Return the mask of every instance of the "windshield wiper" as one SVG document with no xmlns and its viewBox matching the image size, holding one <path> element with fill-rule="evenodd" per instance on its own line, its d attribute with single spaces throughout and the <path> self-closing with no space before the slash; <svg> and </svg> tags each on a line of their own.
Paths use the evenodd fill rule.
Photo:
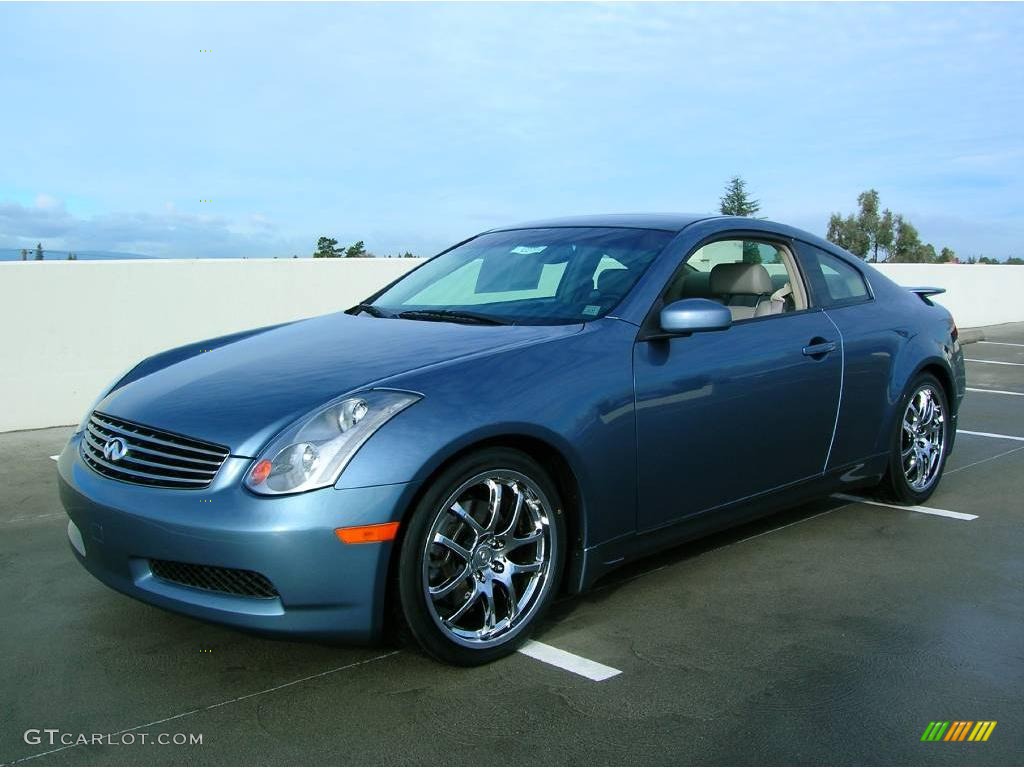
<svg viewBox="0 0 1024 768">
<path fill-rule="evenodd" d="M 389 315 L 374 305 L 369 303 L 360 303 L 346 311 L 350 314 L 357 314 L 361 312 L 364 312 L 374 317 L 381 318 L 391 317 Z"/>
<path fill-rule="evenodd" d="M 513 325 L 513 322 L 492 316 L 468 311 L 444 309 L 424 309 L 422 310 L 410 310 L 398 313 L 395 317 L 403 319 L 449 322 L 456 322 L 486 325 Z"/>
</svg>

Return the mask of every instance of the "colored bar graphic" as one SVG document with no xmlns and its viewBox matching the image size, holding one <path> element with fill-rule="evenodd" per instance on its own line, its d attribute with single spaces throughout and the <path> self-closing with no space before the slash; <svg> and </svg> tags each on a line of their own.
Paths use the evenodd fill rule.
<svg viewBox="0 0 1024 768">
<path fill-rule="evenodd" d="M 921 742 L 930 741 L 962 742 L 966 740 L 973 742 L 987 741 L 994 729 L 998 721 L 930 721 L 920 738 Z"/>
<path fill-rule="evenodd" d="M 950 724 L 949 721 L 931 721 L 921 738 L 921 741 L 937 741 L 941 739 L 946 732 Z"/>
<path fill-rule="evenodd" d="M 966 721 L 954 721 L 949 731 L 944 740 L 947 741 L 963 741 L 973 723 L 974 722 Z"/>
</svg>

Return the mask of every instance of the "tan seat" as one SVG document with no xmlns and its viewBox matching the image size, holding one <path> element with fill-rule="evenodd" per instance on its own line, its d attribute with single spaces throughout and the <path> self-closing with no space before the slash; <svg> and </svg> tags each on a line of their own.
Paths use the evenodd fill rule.
<svg viewBox="0 0 1024 768">
<path fill-rule="evenodd" d="M 734 320 L 738 320 L 780 313 L 784 311 L 784 296 L 789 292 L 789 283 L 776 293 L 769 273 L 762 264 L 740 263 L 715 264 L 710 273 L 709 283 L 710 293 L 728 306 Z"/>
<path fill-rule="evenodd" d="M 666 293 L 665 298 L 666 303 L 670 303 L 687 298 L 711 298 L 709 272 L 693 271 L 679 276 L 669 288 Z"/>
</svg>

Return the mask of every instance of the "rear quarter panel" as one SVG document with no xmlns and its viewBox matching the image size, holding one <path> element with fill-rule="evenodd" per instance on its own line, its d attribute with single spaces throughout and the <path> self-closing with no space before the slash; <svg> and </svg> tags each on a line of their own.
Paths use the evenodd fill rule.
<svg viewBox="0 0 1024 768">
<path fill-rule="evenodd" d="M 932 366 L 944 372 L 954 417 L 964 394 L 963 356 L 959 344 L 951 335 L 952 319 L 948 311 L 937 304 L 929 305 L 865 264 L 864 269 L 875 299 L 866 303 L 827 309 L 828 313 L 843 335 L 845 364 L 843 394 L 829 468 L 836 468 L 887 452 L 900 400 L 914 377 L 925 367 Z"/>
</svg>

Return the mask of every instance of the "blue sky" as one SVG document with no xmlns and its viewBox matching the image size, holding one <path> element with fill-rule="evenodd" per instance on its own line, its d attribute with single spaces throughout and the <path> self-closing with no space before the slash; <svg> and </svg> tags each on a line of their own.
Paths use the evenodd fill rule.
<svg viewBox="0 0 1024 768">
<path fill-rule="evenodd" d="M 852 211 L 858 192 L 875 186 L 886 205 L 909 216 L 926 240 L 966 255 L 1024 256 L 1024 4 L 683 4 L 611 5 L 571 4 L 2 4 L 0 8 L 0 80 L 5 114 L 0 123 L 0 247 L 21 247 L 41 240 L 50 249 L 117 250 L 176 257 L 308 254 L 321 233 L 348 242 L 360 238 L 377 254 L 407 249 L 426 254 L 492 225 L 572 213 L 715 210 L 726 179 L 741 173 L 762 203 L 762 215 L 823 234 L 830 211 Z"/>
</svg>

